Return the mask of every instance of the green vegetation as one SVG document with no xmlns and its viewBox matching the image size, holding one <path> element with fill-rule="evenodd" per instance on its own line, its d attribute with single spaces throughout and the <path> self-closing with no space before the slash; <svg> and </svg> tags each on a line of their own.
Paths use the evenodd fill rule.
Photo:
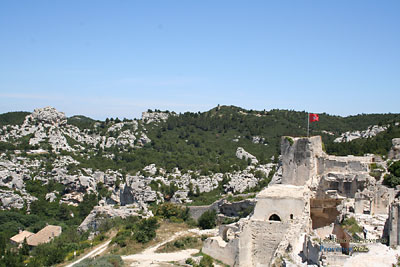
<svg viewBox="0 0 400 267">
<path fill-rule="evenodd" d="M 290 137 L 285 137 L 285 139 L 289 142 L 291 146 L 294 144 L 294 140 Z"/>
<path fill-rule="evenodd" d="M 390 173 L 385 175 L 384 178 L 383 183 L 391 187 L 395 187 L 398 185 L 400 185 L 400 161 L 396 161 L 390 165 L 388 169 Z"/>
<path fill-rule="evenodd" d="M 95 126 L 96 121 L 88 117 L 80 115 L 76 115 L 67 119 L 67 123 L 75 126 L 81 129 L 94 129 L 94 124 Z"/>
<path fill-rule="evenodd" d="M 205 192 L 194 195 L 189 198 L 193 200 L 194 201 L 189 204 L 191 206 L 196 206 L 209 205 L 213 203 L 221 198 L 223 193 L 225 193 L 218 188 L 215 189 L 209 192 Z"/>
<path fill-rule="evenodd" d="M 237 196 L 229 195 L 226 199 L 227 201 L 232 202 L 237 202 L 242 201 L 246 199 L 253 198 L 255 197 L 255 194 L 249 194 L 251 195 L 241 196 Z"/>
<path fill-rule="evenodd" d="M 159 226 L 157 219 L 153 217 L 146 219 L 141 219 L 138 217 L 128 217 L 125 224 L 119 231 L 116 236 L 112 239 L 111 244 L 117 244 L 121 247 L 125 247 L 129 241 L 134 241 L 140 243 L 146 243 L 155 238 L 156 236 L 156 230 Z"/>
<path fill-rule="evenodd" d="M 198 226 L 203 229 L 211 229 L 215 227 L 216 225 L 216 217 L 217 219 L 216 211 L 214 210 L 208 210 L 201 215 L 198 220 Z"/>
<path fill-rule="evenodd" d="M 189 220 L 190 216 L 189 212 L 189 208 L 185 207 L 183 207 L 170 203 L 163 203 L 163 204 L 156 206 L 153 210 L 155 216 L 158 216 L 162 218 L 167 219 L 173 222 L 181 222 Z"/>
<path fill-rule="evenodd" d="M 73 266 L 75 267 L 120 267 L 124 266 L 124 264 L 121 257 L 117 255 L 106 255 L 98 258 L 92 259 L 93 258 L 88 258 L 77 264 Z"/>
<path fill-rule="evenodd" d="M 11 112 L 0 114 L 0 127 L 6 125 L 21 125 L 23 122 L 26 116 L 30 114 L 29 112 L 25 112 L 19 111 L 21 112 Z"/>
<path fill-rule="evenodd" d="M 248 164 L 245 160 L 236 159 L 235 153 L 238 146 L 245 148 L 245 150 L 254 155 L 263 163 L 269 162 L 271 157 L 279 155 L 281 136 L 302 136 L 306 135 L 307 119 L 307 113 L 287 110 L 256 111 L 246 110 L 232 106 L 222 106 L 203 113 L 194 113 L 188 112 L 175 116 L 170 116 L 166 122 L 153 123 L 146 125 L 147 133 L 152 142 L 139 149 L 130 149 L 123 151 L 115 147 L 110 148 L 90 154 L 90 158 L 74 157 L 82 163 L 82 167 L 90 167 L 101 170 L 112 169 L 121 169 L 128 173 L 135 172 L 152 163 L 169 171 L 176 167 L 185 172 L 189 170 L 199 170 L 203 174 L 220 172 L 224 173 L 246 168 Z M 335 137 L 322 132 L 322 130 L 330 131 L 337 135 L 345 131 L 364 130 L 370 125 L 391 123 L 400 120 L 400 114 L 374 114 L 345 117 L 333 116 L 321 113 L 319 122 L 312 125 L 310 134 L 321 134 L 328 153 L 339 154 L 359 154 L 373 152 L 386 153 L 390 147 L 391 136 L 399 136 L 394 126 L 393 132 L 383 137 L 385 144 L 381 150 L 373 144 L 340 144 L 332 143 Z M 265 139 L 265 144 L 255 144 L 251 141 L 253 136 L 259 136 Z M 114 153 L 117 157 L 113 160 L 102 157 L 102 153 Z M 100 128 L 104 127 L 104 134 L 111 121 L 100 122 Z M 239 139 L 233 143 L 232 139 Z"/>
<path fill-rule="evenodd" d="M 369 138 L 362 138 L 358 139 L 348 142 L 338 143 L 330 142 L 326 144 L 326 150 L 328 154 L 339 155 L 343 156 L 346 155 L 354 155 L 361 156 L 365 154 L 370 153 L 379 155 L 386 156 L 392 146 L 392 139 L 400 137 L 400 127 L 398 126 L 391 125 L 388 130 L 380 133 L 373 137 Z"/>
<path fill-rule="evenodd" d="M 64 186 L 60 184 L 50 181 L 45 185 L 39 181 L 28 180 L 26 183 L 26 189 L 32 195 L 39 199 L 31 203 L 30 208 L 30 214 L 27 214 L 26 207 L 22 210 L 0 211 L 0 252 L 2 253 L 0 259 L 0 266 L 23 266 L 22 262 L 27 260 L 29 266 L 48 266 L 63 262 L 70 252 L 76 251 L 80 251 L 91 246 L 86 240 L 88 234 L 78 234 L 77 227 L 90 212 L 97 203 L 97 197 L 92 194 L 86 194 L 83 201 L 76 207 L 59 203 L 60 196 L 53 202 L 48 202 L 45 198 L 46 193 L 54 191 L 59 192 L 59 196 L 64 190 Z M 37 232 L 48 224 L 59 225 L 63 228 L 62 234 L 49 243 L 40 245 L 34 248 L 29 255 L 23 250 L 16 252 L 8 240 L 12 236 L 18 233 L 19 229 L 27 230 L 33 232 Z M 1 240 L 7 240 L 3 244 Z"/>
<path fill-rule="evenodd" d="M 341 224 L 343 228 L 353 235 L 356 235 L 354 234 L 358 233 L 362 232 L 362 227 L 358 225 L 358 224 L 355 218 L 353 217 L 349 217 L 351 218 L 346 218 Z"/>
<path fill-rule="evenodd" d="M 158 248 L 156 252 L 159 253 L 166 253 L 187 249 L 196 248 L 200 248 L 202 243 L 198 237 L 191 236 L 187 236 L 185 237 L 181 237 L 173 241 L 169 242 Z"/>
</svg>

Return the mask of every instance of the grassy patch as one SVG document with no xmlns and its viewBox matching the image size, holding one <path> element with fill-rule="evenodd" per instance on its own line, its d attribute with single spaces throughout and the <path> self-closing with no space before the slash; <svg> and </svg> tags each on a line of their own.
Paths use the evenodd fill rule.
<svg viewBox="0 0 400 267">
<path fill-rule="evenodd" d="M 170 237 L 177 232 L 187 230 L 189 229 L 188 225 L 184 223 L 173 223 L 165 220 L 160 222 L 160 227 L 156 231 L 156 237 L 145 244 L 134 241 L 136 240 L 129 239 L 126 241 L 126 245 L 123 247 L 116 245 L 111 246 L 109 250 L 112 254 L 123 255 L 127 255 L 139 253 L 147 248 L 155 245 L 166 240 Z"/>
<path fill-rule="evenodd" d="M 218 188 L 208 192 L 204 192 L 197 196 L 193 196 L 191 199 L 194 201 L 189 204 L 191 206 L 196 206 L 209 205 L 213 203 L 223 197 L 223 195 L 220 189 Z"/>
<path fill-rule="evenodd" d="M 353 235 L 357 233 L 362 232 L 362 227 L 358 225 L 358 224 L 355 218 L 353 217 L 351 217 L 346 219 L 341 223 L 342 227 Z"/>
<path fill-rule="evenodd" d="M 237 196 L 229 195 L 226 199 L 227 201 L 232 202 L 237 202 L 247 199 L 256 197 L 255 196 L 255 194 L 250 194 L 252 195 L 242 196 Z"/>
<path fill-rule="evenodd" d="M 200 249 L 202 245 L 202 242 L 200 238 L 193 236 L 184 236 L 186 237 L 181 237 L 176 239 L 161 246 L 155 251 L 158 253 L 165 253 L 188 249 Z"/>
</svg>

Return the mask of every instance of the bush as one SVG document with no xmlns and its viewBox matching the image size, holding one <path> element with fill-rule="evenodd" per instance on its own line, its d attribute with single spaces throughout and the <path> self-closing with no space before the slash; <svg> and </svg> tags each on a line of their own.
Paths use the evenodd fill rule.
<svg viewBox="0 0 400 267">
<path fill-rule="evenodd" d="M 199 238 L 190 236 L 185 236 L 187 237 L 182 237 L 173 241 L 169 242 L 158 248 L 156 252 L 159 253 L 166 253 L 180 250 L 194 248 L 198 248 L 201 244 Z"/>
<path fill-rule="evenodd" d="M 350 218 L 345 219 L 342 223 L 343 228 L 350 232 L 350 233 L 354 235 L 356 233 L 362 232 L 362 227 L 358 225 L 358 224 L 355 218 L 354 217 L 350 217 Z"/>
<path fill-rule="evenodd" d="M 164 203 L 164 204 L 157 206 L 155 210 L 155 215 L 167 219 L 169 219 L 174 222 L 179 222 L 179 218 L 182 221 L 187 221 L 189 218 L 189 208 L 185 208 L 171 203 Z"/>
<path fill-rule="evenodd" d="M 204 255 L 201 260 L 199 264 L 199 267 L 212 267 L 214 266 L 213 261 L 213 260 L 210 256 L 206 255 Z"/>
<path fill-rule="evenodd" d="M 214 210 L 208 210 L 202 214 L 198 220 L 198 224 L 200 228 L 205 229 L 211 229 L 215 227 L 216 225 L 216 211 Z"/>
<path fill-rule="evenodd" d="M 194 265 L 195 263 L 195 261 L 191 258 L 187 258 L 189 259 L 186 259 L 185 263 L 190 265 Z"/>
</svg>

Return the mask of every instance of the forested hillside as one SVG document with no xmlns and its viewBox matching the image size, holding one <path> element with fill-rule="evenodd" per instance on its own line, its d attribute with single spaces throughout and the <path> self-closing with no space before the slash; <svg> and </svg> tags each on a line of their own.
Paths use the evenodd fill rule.
<svg viewBox="0 0 400 267">
<path fill-rule="evenodd" d="M 30 114 L 29 112 L 25 112 L 19 111 L 21 112 L 9 112 L 1 114 L 0 115 L 0 126 L 7 125 L 17 125 L 22 124 L 26 116 Z"/>
<path fill-rule="evenodd" d="M 184 171 L 191 170 L 199 170 L 204 173 L 213 172 L 226 172 L 247 167 L 247 163 L 235 157 L 236 148 L 243 147 L 247 151 L 256 156 L 260 163 L 266 163 L 271 161 L 272 156 L 277 156 L 280 152 L 280 138 L 285 135 L 294 136 L 305 136 L 307 129 L 307 115 L 306 111 L 281 110 L 275 109 L 268 111 L 247 110 L 233 106 L 219 106 L 206 112 L 193 113 L 189 112 L 168 117 L 166 121 L 153 122 L 145 125 L 139 123 L 139 129 L 144 129 L 151 141 L 139 149 L 130 148 L 126 150 L 115 146 L 97 150 L 88 157 L 73 156 L 80 162 L 82 167 L 91 167 L 104 170 L 109 169 L 117 170 L 121 169 L 127 172 L 137 171 L 152 163 L 167 170 L 171 170 L 176 167 Z M 363 130 L 372 125 L 389 125 L 400 121 L 400 114 L 366 114 L 344 117 L 330 115 L 322 113 L 318 122 L 310 123 L 310 135 L 321 135 L 325 144 L 328 153 L 340 155 L 350 154 L 357 155 L 368 153 L 386 154 L 391 146 L 391 138 L 400 137 L 399 127 L 394 125 L 384 132 L 373 138 L 355 140 L 351 142 L 337 143 L 332 141 L 342 133 L 348 131 Z M 76 126 L 82 130 L 93 132 L 96 121 L 99 126 L 94 130 L 101 131 L 108 136 L 118 135 L 118 132 L 107 132 L 108 127 L 121 120 L 109 118 L 102 122 L 83 116 L 75 116 L 68 118 L 67 123 Z M 21 124 L 28 112 L 10 112 L 0 115 L 0 125 L 15 124 Z M 115 159 L 104 157 L 104 153 L 114 153 Z M 68 142 L 72 144 L 77 143 L 68 137 Z"/>
<path fill-rule="evenodd" d="M 280 154 L 280 138 L 285 135 L 294 136 L 305 136 L 307 129 L 307 113 L 303 112 L 284 110 L 258 111 L 246 110 L 232 106 L 222 106 L 203 113 L 185 113 L 178 116 L 170 116 L 166 122 L 151 125 L 148 129 L 148 134 L 152 141 L 151 145 L 146 147 L 139 153 L 147 153 L 160 164 L 168 168 L 175 166 L 191 169 L 202 166 L 213 171 L 222 171 L 227 170 L 235 160 L 235 152 L 238 146 L 243 147 L 258 158 L 262 162 L 269 162 L 272 156 Z M 400 121 L 400 114 L 365 114 L 346 117 L 332 116 L 324 113 L 320 115 L 320 121 L 310 124 L 310 135 L 321 135 L 329 148 L 329 152 L 342 155 L 345 147 L 347 151 L 352 151 L 353 142 L 337 144 L 333 143 L 334 138 L 346 131 L 364 130 L 371 125 L 385 125 Z M 381 134 L 373 140 L 380 140 L 373 145 L 371 140 L 356 140 L 360 143 L 367 142 L 372 145 L 366 145 L 355 154 L 376 152 L 382 154 L 390 149 L 391 139 L 395 137 L 400 137 L 399 127 L 391 127 L 390 132 Z M 263 142 L 254 142 L 253 137 L 260 137 Z"/>
</svg>

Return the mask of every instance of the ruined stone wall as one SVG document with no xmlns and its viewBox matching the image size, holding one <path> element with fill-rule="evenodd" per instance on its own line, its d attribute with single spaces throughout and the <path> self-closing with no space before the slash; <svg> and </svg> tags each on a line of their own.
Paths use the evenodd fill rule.
<svg viewBox="0 0 400 267">
<path fill-rule="evenodd" d="M 219 208 L 219 212 L 226 216 L 235 217 L 240 217 L 243 212 L 247 212 L 247 211 L 255 208 L 256 203 L 255 199 L 247 199 L 242 201 L 230 203 L 230 202 L 223 203 Z"/>
<path fill-rule="evenodd" d="M 288 223 L 273 221 L 268 221 L 250 220 L 243 230 L 242 234 L 240 235 L 239 252 L 239 256 L 235 266 L 250 266 L 265 267 L 270 266 L 274 254 L 286 231 L 288 227 Z"/>
<path fill-rule="evenodd" d="M 341 173 L 348 172 L 368 172 L 368 164 L 372 163 L 372 157 L 356 157 L 350 156 L 344 157 L 329 156 L 325 157 L 318 157 L 318 167 L 317 171 L 319 175 L 330 172 L 337 172 Z"/>
<path fill-rule="evenodd" d="M 202 252 L 216 259 L 217 259 L 230 266 L 234 266 L 236 258 L 238 257 L 239 251 L 239 239 L 234 239 L 229 242 L 225 242 L 220 236 L 216 237 L 209 238 L 205 241 L 203 245 Z"/>
<path fill-rule="evenodd" d="M 220 203 L 220 201 L 217 201 L 210 205 L 202 206 L 189 206 L 190 216 L 196 220 L 198 220 L 201 215 L 205 212 L 209 210 L 214 210 L 218 211 L 219 209 L 218 207 Z"/>
<path fill-rule="evenodd" d="M 395 197 L 395 192 L 393 188 L 388 188 L 383 186 L 379 186 L 377 190 L 375 192 L 372 202 L 372 214 L 388 214 L 388 208 L 393 201 Z"/>
</svg>

